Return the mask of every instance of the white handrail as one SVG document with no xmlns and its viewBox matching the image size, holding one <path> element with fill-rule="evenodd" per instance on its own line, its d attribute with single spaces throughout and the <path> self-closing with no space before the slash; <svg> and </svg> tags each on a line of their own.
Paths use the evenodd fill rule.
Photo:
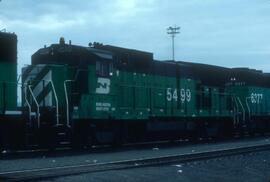
<svg viewBox="0 0 270 182">
<path fill-rule="evenodd" d="M 23 74 L 19 74 L 17 79 L 17 83 L 19 83 L 20 78 L 21 80 L 21 75 Z"/>
<path fill-rule="evenodd" d="M 238 112 L 239 112 L 239 108 L 237 100 L 235 97 L 236 96 L 233 96 L 234 102 L 235 100 L 236 108 L 236 114 L 237 112 L 236 116 L 234 112 L 234 126 L 237 122 L 238 125 L 239 121 Z M 236 120 L 237 120 L 237 121 L 236 122 Z"/>
<path fill-rule="evenodd" d="M 22 85 L 23 88 L 24 86 L 24 95 L 25 101 L 29 109 L 29 121 L 31 121 L 31 106 L 27 98 L 27 85 Z"/>
<path fill-rule="evenodd" d="M 241 107 L 242 107 L 243 113 L 243 119 L 245 122 L 245 110 L 239 97 L 237 97 L 237 98 L 239 102 Z"/>
<path fill-rule="evenodd" d="M 251 116 L 251 111 L 249 106 L 248 103 L 248 99 L 252 98 L 250 97 L 246 97 L 246 103 L 248 111 L 249 116 L 249 120 Z"/>
<path fill-rule="evenodd" d="M 56 107 L 56 126 L 60 125 L 59 124 L 59 110 L 58 106 L 59 108 L 58 104 L 58 100 L 54 85 L 52 80 L 46 80 L 50 82 L 48 83 L 51 83 L 53 91 L 55 97 Z"/>
<path fill-rule="evenodd" d="M 70 126 L 69 113 L 69 102 L 67 92 L 66 83 L 68 82 L 72 82 L 75 80 L 65 80 L 64 83 L 65 99 L 66 99 L 66 121 L 67 119 L 66 124 L 67 127 L 72 127 Z"/>
<path fill-rule="evenodd" d="M 31 85 L 28 85 L 29 90 L 31 95 L 32 95 L 34 101 L 37 107 L 37 114 L 38 124 L 38 128 L 40 128 L 40 118 L 39 105 L 36 99 L 32 90 Z"/>
</svg>

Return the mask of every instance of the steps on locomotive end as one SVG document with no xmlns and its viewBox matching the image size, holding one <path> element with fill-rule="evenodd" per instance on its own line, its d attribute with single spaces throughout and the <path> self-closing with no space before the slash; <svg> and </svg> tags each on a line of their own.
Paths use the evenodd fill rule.
<svg viewBox="0 0 270 182">
<path fill-rule="evenodd" d="M 53 148 L 66 148 L 71 146 L 71 133 L 70 129 L 63 125 L 53 126 L 51 126 L 50 130 L 49 128 L 45 128 L 51 131 L 47 133 L 47 132 L 42 131 L 42 130 L 44 126 L 41 125 L 41 128 L 30 128 L 26 129 L 25 138 L 26 149 L 36 149 L 41 147 L 42 148 L 52 147 Z M 43 142 L 40 143 L 41 140 L 42 142 L 44 138 L 50 138 L 46 143 L 45 147 Z M 42 136 L 38 134 L 41 132 L 43 132 Z M 48 135 L 52 135 L 53 136 L 48 136 Z"/>
<path fill-rule="evenodd" d="M 40 121 L 41 127 L 46 126 L 50 128 L 49 130 L 54 131 L 50 134 L 54 135 L 51 138 L 51 143 L 53 148 L 61 148 L 70 147 L 71 145 L 71 130 L 65 125 L 61 123 L 65 123 L 63 116 L 60 114 L 58 114 L 59 120 L 57 121 L 61 124 L 56 125 L 56 110 L 52 110 L 44 109 L 43 112 L 43 114 L 41 114 L 41 119 L 40 117 L 41 123 Z"/>
<path fill-rule="evenodd" d="M 64 125 L 61 125 L 61 124 L 55 127 L 55 145 L 57 148 L 61 148 L 70 147 L 71 145 L 71 132 L 70 128 L 69 128 Z"/>
<path fill-rule="evenodd" d="M 35 128 L 37 128 L 33 123 L 31 124 L 32 121 L 28 121 L 26 124 L 25 129 L 25 145 L 27 149 L 34 149 L 38 147 L 38 142 L 36 134 L 37 134 L 37 129 Z"/>
</svg>

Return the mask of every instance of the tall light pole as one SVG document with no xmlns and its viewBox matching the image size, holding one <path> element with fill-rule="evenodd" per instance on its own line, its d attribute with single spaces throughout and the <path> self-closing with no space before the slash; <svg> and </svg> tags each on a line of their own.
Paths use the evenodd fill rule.
<svg viewBox="0 0 270 182">
<path fill-rule="evenodd" d="M 173 27 L 169 26 L 171 27 L 167 28 L 167 34 L 171 35 L 172 39 L 172 59 L 174 62 L 174 39 L 177 33 L 178 35 L 180 32 L 179 33 L 180 27 L 176 27 L 176 25 Z"/>
</svg>

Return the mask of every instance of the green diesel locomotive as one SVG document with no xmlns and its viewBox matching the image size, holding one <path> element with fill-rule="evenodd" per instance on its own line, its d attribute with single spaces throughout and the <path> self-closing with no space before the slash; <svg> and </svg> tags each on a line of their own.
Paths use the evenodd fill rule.
<svg viewBox="0 0 270 182">
<path fill-rule="evenodd" d="M 153 53 L 94 43 L 84 47 L 65 43 L 62 37 L 59 43 L 42 48 L 32 55 L 32 63 L 22 69 L 21 82 L 17 78 L 17 35 L 0 31 L 0 149 L 45 148 L 66 147 L 64 146 L 82 147 L 103 144 L 121 144 L 125 142 L 131 142 L 161 140 L 175 140 L 181 138 L 188 138 L 193 139 L 202 138 L 229 137 L 235 133 L 242 134 L 268 133 L 270 129 L 270 74 L 257 70 L 245 68 L 227 68 L 203 64 L 168 60 L 161 61 L 153 60 Z M 19 97 L 22 101 L 21 106 L 17 104 Z M 17 95 L 18 87 L 22 91 Z"/>
<path fill-rule="evenodd" d="M 45 128 L 41 137 L 44 142 L 55 141 L 59 132 L 65 133 L 74 144 L 80 146 L 104 143 L 119 143 L 145 140 L 166 139 L 172 140 L 182 137 L 196 138 L 201 137 L 218 137 L 229 136 L 234 132 L 244 133 L 265 132 L 270 129 L 269 121 L 270 109 L 269 100 L 270 94 L 269 75 L 261 71 L 245 68 L 237 68 L 233 69 L 209 65 L 177 61 L 158 61 L 153 59 L 153 54 L 146 52 L 95 43 L 86 47 L 68 44 L 61 38 L 59 43 L 38 50 L 32 57 L 32 64 L 23 69 L 22 74 L 23 85 L 28 85 L 27 89 L 22 90 L 24 96 L 23 102 L 24 106 L 29 106 L 29 113 L 34 112 L 37 117 L 32 122 L 39 128 Z M 54 133 L 53 137 L 48 137 L 48 133 Z"/>
</svg>

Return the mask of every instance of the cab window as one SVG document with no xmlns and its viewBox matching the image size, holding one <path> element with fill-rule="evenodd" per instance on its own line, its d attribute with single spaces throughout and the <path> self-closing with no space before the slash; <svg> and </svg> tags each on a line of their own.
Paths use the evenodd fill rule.
<svg viewBox="0 0 270 182">
<path fill-rule="evenodd" d="M 113 67 L 112 63 L 103 61 L 101 62 L 102 61 L 97 61 L 96 64 L 96 74 L 99 76 L 103 76 L 105 77 L 112 76 L 113 71 Z"/>
</svg>

